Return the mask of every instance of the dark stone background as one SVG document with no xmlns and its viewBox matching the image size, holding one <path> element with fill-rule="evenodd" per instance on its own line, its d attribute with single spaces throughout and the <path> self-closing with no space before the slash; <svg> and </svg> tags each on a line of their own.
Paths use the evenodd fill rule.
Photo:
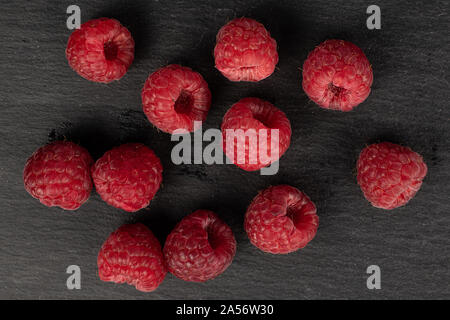
<svg viewBox="0 0 450 320">
<path fill-rule="evenodd" d="M 447 1 L 244 1 L 232 0 L 210 1 L 2 1 L 0 5 L 0 140 L 0 298 L 81 299 L 103 298 L 172 299 L 323 299 L 361 299 L 450 298 L 449 248 L 450 222 L 449 151 L 449 9 Z M 204 128 L 219 128 L 223 115 L 233 103 L 246 96 L 256 96 L 271 101 L 288 115 L 293 128 L 292 144 L 282 160 L 279 173 L 273 177 L 245 172 L 232 165 L 172 165 L 170 158 L 172 143 L 169 135 L 159 132 L 148 123 L 141 109 L 140 91 L 148 74 L 169 63 L 179 63 L 193 68 L 205 77 L 213 94 L 213 104 Z M 163 185 L 148 209 L 132 214 L 107 206 L 94 191 L 90 200 L 76 212 L 44 207 L 25 192 L 21 174 L 26 160 L 38 147 L 62 137 L 81 143 L 97 158 L 110 148 L 125 142 L 143 141 L 161 157 L 164 167 Z M 162 242 L 179 219 L 198 208 L 213 209 L 232 227 L 239 245 L 233 264 L 223 275 L 205 284 L 187 283 L 169 275 L 155 293 L 143 294 L 128 286 L 101 282 L 97 276 L 96 258 L 99 248 L 110 233 L 124 223 L 139 221 L 150 227 Z M 270 185 L 286 183 L 302 189 L 317 205 L 321 223 L 316 238 L 303 250 L 284 256 L 264 254 L 250 244 L 243 229 L 243 217 L 247 206 L 258 191 Z M 363 49 L 373 66 L 374 82 L 370 97 L 352 113 L 325 111 L 310 102 L 301 88 L 300 68 L 309 51 L 327 38 L 341 38 L 354 42 Z M 68 67 L 64 52 L 70 31 L 66 27 L 66 7 L 71 4 L 80 5 L 82 12 L 82 22 L 103 16 L 116 18 L 129 28 L 137 42 L 135 60 L 124 79 L 108 85 L 92 83 L 81 78 Z M 407 206 L 389 212 L 374 208 L 364 199 L 356 182 L 355 165 L 360 150 L 369 143 L 385 140 L 406 145 L 423 155 L 430 171 L 419 193 Z M 231 83 L 215 70 L 212 53 L 217 30 L 231 18 L 249 15 L 263 23 L 278 42 L 280 61 L 274 75 L 259 83 Z M 382 30 L 371 31 L 366 28 L 366 7 L 375 3 L 382 8 Z M 72 264 L 80 265 L 82 272 L 82 290 L 66 289 L 66 267 Z M 366 268 L 372 264 L 380 265 L 382 273 L 382 290 L 366 289 Z"/>
</svg>

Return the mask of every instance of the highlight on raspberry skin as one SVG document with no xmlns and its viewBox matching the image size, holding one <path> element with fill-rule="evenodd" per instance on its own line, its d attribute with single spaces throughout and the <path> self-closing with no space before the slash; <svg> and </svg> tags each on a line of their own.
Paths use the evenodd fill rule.
<svg viewBox="0 0 450 320">
<path fill-rule="evenodd" d="M 99 18 L 87 22 L 81 25 L 80 29 L 75 30 L 70 36 L 68 42 L 66 50 L 66 57 L 71 68 L 84 78 L 91 81 L 103 83 L 109 83 L 123 77 L 132 63 L 134 56 L 134 50 L 135 44 L 130 32 L 115 19 L 103 18 Z"/>
<path fill-rule="evenodd" d="M 185 133 L 194 131 L 194 121 L 205 121 L 211 105 L 211 93 L 207 83 L 200 74 L 187 67 L 173 64 L 162 68 L 150 75 L 146 81 L 141 94 L 143 107 L 143 110 L 150 122 L 159 129 L 167 133 Z"/>
<path fill-rule="evenodd" d="M 365 100 L 369 96 L 373 79 L 373 73 L 370 63 L 361 49 L 352 43 L 344 40 L 326 40 L 314 49 L 308 56 L 303 65 L 302 75 L 303 79 L 302 83 L 303 89 L 310 99 L 323 108 L 344 111 L 350 111 Z"/>
<path fill-rule="evenodd" d="M 315 237 L 318 227 L 319 219 L 316 213 L 316 208 L 314 204 L 304 193 L 293 187 L 288 185 L 279 185 L 277 186 L 272 186 L 260 192 L 252 201 L 245 215 L 244 226 L 251 243 L 263 251 L 274 254 L 285 254 L 293 252 L 304 247 Z"/>
<path fill-rule="evenodd" d="M 215 278 L 224 272 L 231 263 L 236 251 L 236 241 L 232 231 L 214 212 L 207 210 L 197 210 L 181 220 L 167 238 L 163 250 L 167 265 L 169 271 L 177 277 L 185 281 L 202 282 Z"/>
<path fill-rule="evenodd" d="M 37 199 L 43 204 L 49 207 L 56 206 L 66 210 L 75 210 L 88 200 L 92 189 L 92 183 L 90 173 L 90 168 L 93 162 L 91 157 L 87 150 L 74 143 L 65 141 L 56 141 L 40 148 L 28 159 L 24 168 L 23 175 L 24 185 L 27 192 L 33 197 Z"/>
<path fill-rule="evenodd" d="M 92 167 L 92 176 L 95 186 L 97 192 L 105 202 L 117 208 L 130 212 L 135 212 L 148 206 L 158 190 L 162 181 L 162 174 L 163 168 L 160 160 L 151 149 L 144 145 L 139 143 L 128 143 L 112 149 L 104 154 Z"/>
<path fill-rule="evenodd" d="M 163 281 L 167 273 L 161 246 L 158 240 L 146 226 L 140 223 L 124 225 L 110 235 L 103 244 L 99 252 L 97 262 L 99 279 L 106 282 L 125 283 L 135 286 L 137 290 L 144 292 L 150 292 L 155 290 Z"/>
<path fill-rule="evenodd" d="M 216 45 L 214 50 L 215 64 L 216 68 L 227 78 L 232 81 L 250 81 L 254 82 L 262 80 L 268 77 L 273 73 L 278 62 L 277 44 L 275 40 L 261 23 L 249 18 L 242 17 L 232 20 L 220 29 L 216 37 Z"/>
<path fill-rule="evenodd" d="M 412 199 L 421 187 L 422 181 L 427 173 L 427 167 L 420 155 L 409 148 L 388 142 L 381 142 L 383 143 L 373 144 L 363 149 L 357 162 L 357 180 L 366 199 L 375 207 L 390 210 L 404 205 Z"/>
<path fill-rule="evenodd" d="M 279 159 L 286 151 L 290 144 L 292 132 L 290 122 L 286 115 L 280 110 L 270 103 L 260 99 L 251 97 L 242 99 L 236 103 L 226 112 L 221 126 L 223 141 L 222 145 L 225 154 L 235 165 L 247 171 L 254 171 L 268 166 Z"/>
</svg>

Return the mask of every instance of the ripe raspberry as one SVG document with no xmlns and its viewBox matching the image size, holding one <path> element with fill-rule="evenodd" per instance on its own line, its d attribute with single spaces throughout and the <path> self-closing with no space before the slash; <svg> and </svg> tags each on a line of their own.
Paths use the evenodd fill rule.
<svg viewBox="0 0 450 320">
<path fill-rule="evenodd" d="M 163 169 L 160 160 L 151 149 L 140 143 L 130 143 L 119 146 L 108 151 L 98 160 L 92 168 L 92 177 L 97 191 L 103 200 L 114 207 L 122 209 L 129 212 L 135 212 L 147 206 L 158 190 L 162 179 L 162 173 Z"/>
<path fill-rule="evenodd" d="M 349 42 L 341 40 L 327 40 L 315 48 L 308 56 L 303 66 L 303 88 L 308 97 L 323 108 L 344 111 L 349 111 L 365 100 L 368 96 L 370 92 L 373 79 L 372 69 L 369 62 L 361 49 Z"/>
<path fill-rule="evenodd" d="M 319 221 L 314 203 L 303 193 L 296 188 L 286 185 L 279 185 L 270 187 L 260 192 L 253 200 L 246 212 L 244 226 L 251 243 L 263 251 L 275 254 L 284 254 L 292 252 L 304 247 L 313 239 L 317 231 Z"/>
<path fill-rule="evenodd" d="M 232 81 L 260 81 L 270 76 L 273 72 L 278 61 L 277 44 L 270 34 L 261 23 L 249 18 L 238 18 L 229 22 L 219 30 L 216 39 L 216 44 L 214 52 L 216 68 L 227 78 Z"/>
<path fill-rule="evenodd" d="M 224 116 L 221 128 L 222 132 L 224 153 L 239 167 L 247 171 L 254 171 L 266 166 L 277 160 L 283 155 L 290 145 L 291 133 L 291 128 L 289 120 L 283 112 L 268 102 L 257 98 L 244 98 L 232 106 Z M 272 135 L 274 140 L 274 150 L 272 147 Z M 227 138 L 231 144 L 227 149 Z M 274 130 L 278 130 L 278 140 L 277 138 Z M 267 137 L 266 143 L 264 143 L 265 137 Z M 266 150 L 260 148 L 264 146 Z M 246 147 L 243 151 L 242 146 Z"/>
<path fill-rule="evenodd" d="M 393 209 L 406 204 L 418 191 L 427 172 L 427 167 L 420 155 L 414 152 L 409 148 L 387 142 L 377 144 L 373 144 L 362 150 L 357 163 L 357 180 L 366 198 L 374 206 L 378 208 L 389 209 Z"/>
<path fill-rule="evenodd" d="M 160 244 L 158 240 L 146 226 L 140 223 L 134 224 L 124 225 L 110 235 L 101 248 L 97 260 L 99 278 L 103 281 L 108 281 L 116 283 L 125 283 L 135 286 L 137 290 L 145 292 L 154 291 L 163 281 L 167 272 Z"/>
<path fill-rule="evenodd" d="M 58 141 L 39 148 L 27 161 L 23 173 L 24 185 L 27 192 L 43 204 L 50 207 L 57 206 L 67 210 L 76 210 L 88 199 L 92 189 L 92 183 L 90 175 L 90 167 L 93 161 L 87 150 L 71 142 L 62 141 Z"/>
<path fill-rule="evenodd" d="M 203 121 L 205 120 L 211 105 L 211 94 L 207 83 L 199 73 L 195 72 L 189 68 L 177 65 L 169 65 L 158 70 L 149 76 L 145 83 L 142 93 L 143 110 L 150 122 L 164 132 L 171 133 L 178 129 L 190 132 L 194 131 L 194 121 Z"/>
<path fill-rule="evenodd" d="M 225 270 L 231 263 L 236 251 L 236 242 L 232 231 L 229 226 L 219 219 L 217 215 L 211 211 L 207 210 L 198 210 L 182 219 L 167 238 L 164 248 L 164 254 L 169 271 L 177 277 L 186 281 L 203 282 L 216 277 L 225 271 Z"/>
<path fill-rule="evenodd" d="M 134 41 L 129 31 L 124 27 L 116 19 L 98 18 L 87 22 L 81 25 L 80 29 L 75 30 L 70 36 L 68 42 L 66 50 L 66 56 L 70 66 L 75 71 L 81 76 L 88 80 L 96 82 L 108 83 L 121 78 L 125 75 L 134 58 Z"/>
</svg>

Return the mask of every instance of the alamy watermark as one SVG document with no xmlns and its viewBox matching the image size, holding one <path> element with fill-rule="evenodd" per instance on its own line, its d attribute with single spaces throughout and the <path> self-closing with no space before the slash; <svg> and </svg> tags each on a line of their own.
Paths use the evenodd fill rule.
<svg viewBox="0 0 450 320">
<path fill-rule="evenodd" d="M 266 166 L 259 170 L 262 175 L 273 175 L 277 173 L 279 169 L 279 129 L 249 129 L 245 130 L 241 129 L 225 129 L 223 134 L 221 130 L 212 128 L 202 131 L 202 121 L 194 121 L 194 131 L 192 134 L 182 129 L 176 130 L 171 137 L 171 141 L 179 141 L 172 149 L 171 156 L 172 162 L 177 165 L 184 164 L 230 164 L 251 165 L 262 164 Z M 203 149 L 203 142 L 210 142 Z M 223 147 L 225 147 L 226 153 L 224 156 Z"/>
<path fill-rule="evenodd" d="M 66 273 L 71 275 L 67 278 L 66 283 L 67 289 L 71 290 L 76 289 L 81 289 L 81 270 L 79 266 L 77 265 L 69 265 L 66 270 Z"/>
<path fill-rule="evenodd" d="M 66 13 L 71 15 L 66 19 L 66 25 L 69 30 L 80 29 L 81 23 L 81 10 L 79 6 L 75 5 L 71 5 L 67 7 L 66 12 Z"/>
<path fill-rule="evenodd" d="M 381 289 L 381 270 L 379 266 L 377 265 L 371 265 L 367 268 L 366 273 L 370 275 L 367 279 L 366 284 L 368 289 L 370 290 L 377 289 Z"/>
<path fill-rule="evenodd" d="M 366 25 L 369 30 L 372 30 L 377 29 L 377 30 L 381 29 L 381 10 L 379 6 L 375 5 L 371 5 L 367 8 L 366 13 L 371 15 L 366 19 Z"/>
</svg>

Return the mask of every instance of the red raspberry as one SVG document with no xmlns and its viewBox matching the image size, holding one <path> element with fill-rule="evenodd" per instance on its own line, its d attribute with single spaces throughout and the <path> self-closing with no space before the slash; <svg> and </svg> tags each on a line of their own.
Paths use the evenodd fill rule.
<svg viewBox="0 0 450 320">
<path fill-rule="evenodd" d="M 61 141 L 57 141 L 40 148 L 27 160 L 23 174 L 25 188 L 30 195 L 37 199 L 43 204 L 50 207 L 57 206 L 67 210 L 76 210 L 89 198 L 92 188 L 92 183 L 90 175 L 90 167 L 93 161 L 88 151 L 72 142 Z"/>
<path fill-rule="evenodd" d="M 275 254 L 284 254 L 292 252 L 304 247 L 313 239 L 317 231 L 319 221 L 314 203 L 303 193 L 296 188 L 286 185 L 279 185 L 270 187 L 260 192 L 253 200 L 246 212 L 244 226 L 251 243 L 263 251 Z"/>
<path fill-rule="evenodd" d="M 149 76 L 145 83 L 142 93 L 143 110 L 150 122 L 161 130 L 168 133 L 173 133 L 176 129 L 185 130 L 190 132 L 194 131 L 194 121 L 203 121 L 205 120 L 211 105 L 211 95 L 208 85 L 201 75 L 187 67 L 176 65 L 169 65 L 158 70 Z"/>
<path fill-rule="evenodd" d="M 217 34 L 214 52 L 216 68 L 227 78 L 232 81 L 260 81 L 270 76 L 273 72 L 278 61 L 277 44 L 262 24 L 252 19 L 246 18 L 238 18 L 231 21 L 221 28 Z"/>
<path fill-rule="evenodd" d="M 290 145 L 291 133 L 291 128 L 289 120 L 283 112 L 268 102 L 257 98 L 244 98 L 232 106 L 224 116 L 221 128 L 223 139 L 223 148 L 225 153 L 232 162 L 242 169 L 249 171 L 254 171 L 266 166 L 277 160 L 283 155 Z M 275 129 L 278 129 L 278 140 L 275 146 L 278 147 L 278 158 L 274 149 L 272 153 L 271 140 Z M 266 146 L 267 150 L 260 150 L 260 144 L 264 143 L 262 139 L 264 138 L 262 129 L 267 130 L 267 141 Z M 227 137 L 233 144 L 234 148 L 227 148 Z M 240 147 L 245 145 L 245 153 L 239 152 Z M 251 139 L 253 132 L 257 139 Z M 229 131 L 227 130 L 239 130 L 240 128 L 244 131 Z"/>
<path fill-rule="evenodd" d="M 303 88 L 308 97 L 323 108 L 344 111 L 349 111 L 365 100 L 368 96 L 370 92 L 373 79 L 372 69 L 368 60 L 361 49 L 355 45 L 349 42 L 341 40 L 327 40 L 315 48 L 308 56 L 303 66 Z"/>
<path fill-rule="evenodd" d="M 129 31 L 124 27 L 116 19 L 100 18 L 83 23 L 80 28 L 76 30 L 70 35 L 66 50 L 66 56 L 71 68 L 84 78 L 92 81 L 106 83 L 122 78 L 126 73 L 134 58 L 134 41 Z"/>
<path fill-rule="evenodd" d="M 427 172 L 427 167 L 420 155 L 414 152 L 409 148 L 387 142 L 377 144 L 373 144 L 363 149 L 359 157 L 357 164 L 357 180 L 366 198 L 374 206 L 378 208 L 391 209 L 405 205 L 418 191 Z"/>
<path fill-rule="evenodd" d="M 160 160 L 151 149 L 140 143 L 130 143 L 119 146 L 108 151 L 98 160 L 92 168 L 92 177 L 97 191 L 103 200 L 114 207 L 122 209 L 129 212 L 135 212 L 147 206 L 158 190 L 162 180 L 162 173 L 163 169 Z"/>
<path fill-rule="evenodd" d="M 164 248 L 164 254 L 169 271 L 177 277 L 186 281 L 203 282 L 216 277 L 225 271 L 225 270 L 231 263 L 236 251 L 236 242 L 232 231 L 214 212 L 207 210 L 198 210 L 182 219 L 167 238 Z"/>
<path fill-rule="evenodd" d="M 135 286 L 137 290 L 145 292 L 154 291 L 163 281 L 167 272 L 162 252 L 160 243 L 150 230 L 144 224 L 139 223 L 135 224 L 124 225 L 110 235 L 101 248 L 97 260 L 99 278 L 103 281 L 108 281 L 116 283 L 125 283 Z"/>
</svg>

